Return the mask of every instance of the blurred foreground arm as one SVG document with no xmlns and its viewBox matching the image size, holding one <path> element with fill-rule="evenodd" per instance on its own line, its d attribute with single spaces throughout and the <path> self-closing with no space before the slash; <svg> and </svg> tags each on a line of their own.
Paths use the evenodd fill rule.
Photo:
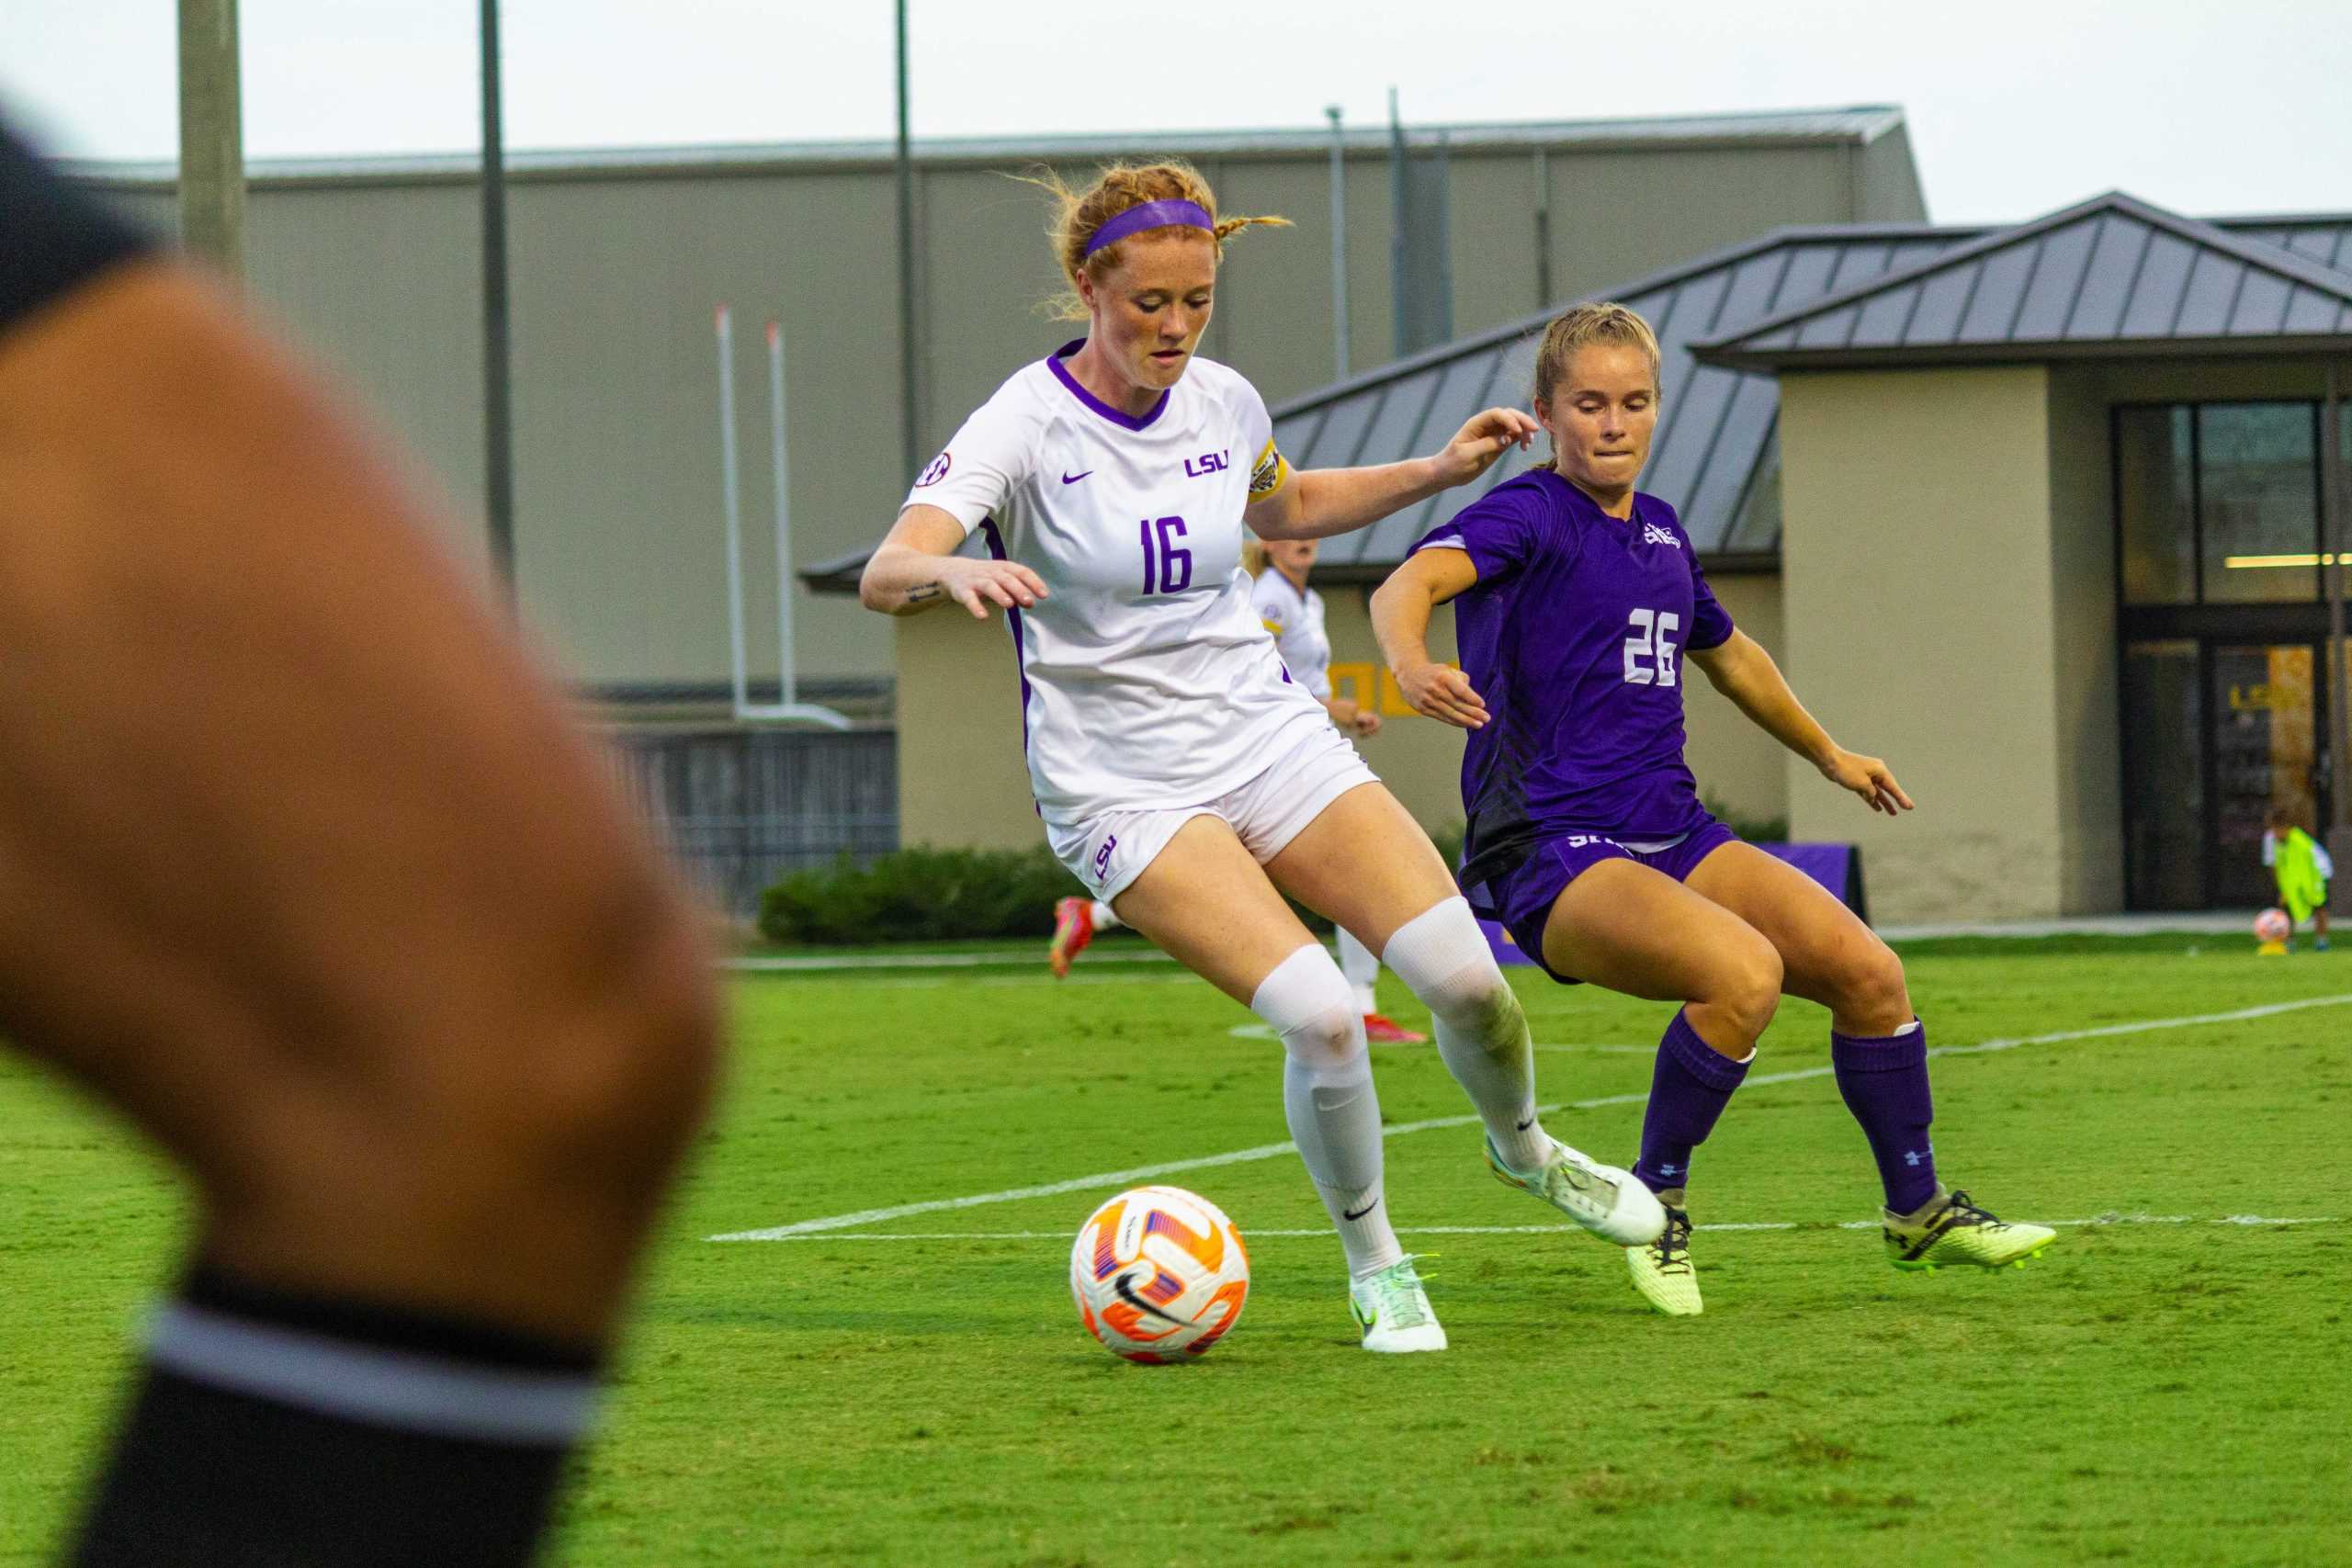
<svg viewBox="0 0 2352 1568">
<path fill-rule="evenodd" d="M 707 1101 L 716 1060 L 715 1001 L 698 923 L 518 646 L 434 539 L 435 523 L 325 395 L 194 274 L 155 257 L 0 133 L 0 1035 L 96 1090 L 179 1160 L 198 1189 L 198 1236 L 178 1294 L 156 1314 L 140 1382 L 73 1558 L 83 1568 L 170 1562 L 520 1564 L 532 1555 L 565 1454 L 587 1430 L 600 1367 L 658 1201 Z"/>
</svg>

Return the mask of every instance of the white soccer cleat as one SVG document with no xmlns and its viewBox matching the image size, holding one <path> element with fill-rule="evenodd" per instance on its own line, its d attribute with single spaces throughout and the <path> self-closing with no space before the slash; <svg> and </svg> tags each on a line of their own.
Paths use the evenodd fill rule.
<svg viewBox="0 0 2352 1568">
<path fill-rule="evenodd" d="M 1396 1263 L 1361 1280 L 1352 1280 L 1350 1289 L 1350 1307 L 1363 1331 L 1363 1348 L 1375 1353 L 1408 1353 L 1447 1349 L 1446 1335 L 1437 1320 L 1414 1266 L 1414 1258 L 1409 1254 Z"/>
<path fill-rule="evenodd" d="M 1485 1144 L 1486 1160 L 1496 1177 L 1505 1184 L 1542 1199 L 1588 1230 L 1622 1247 L 1640 1247 L 1657 1239 L 1667 1226 L 1666 1210 L 1646 1186 L 1626 1170 L 1599 1164 L 1555 1139 L 1550 1139 L 1552 1153 L 1541 1172 L 1519 1173 L 1502 1162 L 1489 1137 Z"/>
</svg>

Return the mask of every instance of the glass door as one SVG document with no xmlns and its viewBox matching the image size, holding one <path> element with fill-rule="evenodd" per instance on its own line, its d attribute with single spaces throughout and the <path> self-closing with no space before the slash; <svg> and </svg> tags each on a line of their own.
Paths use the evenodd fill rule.
<svg viewBox="0 0 2352 1568">
<path fill-rule="evenodd" d="M 2122 667 L 2126 903 L 2132 909 L 2203 909 L 2206 866 L 2205 710 L 2200 644 L 2192 638 L 2128 643 Z"/>
<path fill-rule="evenodd" d="M 2311 643 L 2215 646 L 2211 648 L 2211 793 L 2206 904 L 2223 907 L 2267 906 L 2275 898 L 2275 882 L 2260 860 L 2260 844 L 2270 811 L 2278 807 L 2309 830 L 2319 831 L 2322 775 L 2319 716 L 2324 712 L 2324 695 L 2316 683 L 2320 662 Z"/>
</svg>

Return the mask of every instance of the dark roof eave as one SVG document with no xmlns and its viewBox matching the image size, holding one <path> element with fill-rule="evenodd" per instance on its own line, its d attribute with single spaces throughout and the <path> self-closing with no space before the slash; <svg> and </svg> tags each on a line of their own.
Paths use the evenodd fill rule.
<svg viewBox="0 0 2352 1568">
<path fill-rule="evenodd" d="M 1702 363 L 1730 369 L 1773 374 L 1818 370 L 1931 368 L 1943 366 L 2026 365 L 2121 359 L 2241 357 L 2352 353 L 2352 333 L 2300 336 L 2242 336 L 2199 339 L 2152 338 L 1925 345 L 1911 349 L 1863 348 L 1743 349 L 1715 345 L 1695 346 L 1693 355 Z"/>
</svg>

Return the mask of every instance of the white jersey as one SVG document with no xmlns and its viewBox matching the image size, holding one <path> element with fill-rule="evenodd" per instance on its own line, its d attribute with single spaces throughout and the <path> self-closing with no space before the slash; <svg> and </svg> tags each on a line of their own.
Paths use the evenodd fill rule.
<svg viewBox="0 0 2352 1568">
<path fill-rule="evenodd" d="M 1250 601 L 1251 581 L 1240 568 L 1244 505 L 1289 480 L 1262 399 L 1237 371 L 1198 357 L 1148 414 L 1129 417 L 1088 394 L 1060 362 L 1082 344 L 1073 344 L 1011 376 L 918 479 L 907 502 L 933 505 L 957 518 L 973 547 L 1029 566 L 1046 584 L 1050 596 L 1009 616 L 1022 676 L 1025 744 L 1038 810 L 1050 823 L 1080 823 L 1112 810 L 1195 806 L 1235 790 L 1314 727 L 1330 722 L 1319 702 L 1287 673 Z"/>
<path fill-rule="evenodd" d="M 1278 653 L 1294 680 L 1321 700 L 1332 694 L 1329 672 L 1331 650 L 1326 629 L 1324 602 L 1317 592 L 1296 588 L 1277 568 L 1269 563 L 1256 580 L 1252 594 L 1253 610 L 1274 638 Z"/>
</svg>

